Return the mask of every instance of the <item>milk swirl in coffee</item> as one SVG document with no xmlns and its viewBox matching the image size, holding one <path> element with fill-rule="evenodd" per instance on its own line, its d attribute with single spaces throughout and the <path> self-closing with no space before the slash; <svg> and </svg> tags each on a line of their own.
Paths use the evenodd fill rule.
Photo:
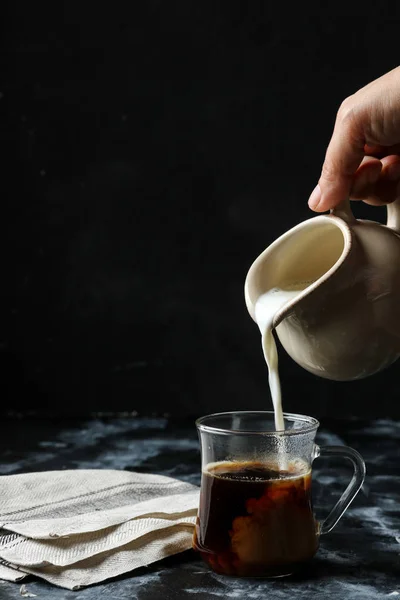
<svg viewBox="0 0 400 600">
<path fill-rule="evenodd" d="M 302 282 L 288 285 L 285 289 L 278 288 L 274 288 L 263 294 L 258 299 L 255 306 L 255 314 L 256 320 L 262 335 L 262 346 L 265 359 L 268 367 L 269 377 L 269 386 L 274 409 L 275 421 L 275 427 L 277 431 L 285 430 L 282 406 L 281 388 L 278 367 L 278 355 L 275 340 L 272 331 L 273 321 L 276 314 L 286 303 L 300 294 L 312 282 Z"/>
</svg>

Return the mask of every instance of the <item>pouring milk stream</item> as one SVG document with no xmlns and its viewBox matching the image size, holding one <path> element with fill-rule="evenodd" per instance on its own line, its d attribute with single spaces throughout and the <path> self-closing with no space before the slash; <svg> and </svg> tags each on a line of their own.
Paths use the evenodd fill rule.
<svg viewBox="0 0 400 600">
<path fill-rule="evenodd" d="M 277 348 L 272 331 L 272 326 L 275 315 L 288 301 L 294 298 L 312 282 L 292 284 L 289 289 L 284 289 L 274 288 L 263 294 L 258 299 L 255 306 L 255 313 L 256 321 L 262 336 L 262 347 L 265 359 L 268 367 L 270 391 L 274 409 L 275 423 L 275 430 L 282 431 L 285 429 L 282 406 L 281 389 L 278 366 L 278 357 Z"/>
</svg>

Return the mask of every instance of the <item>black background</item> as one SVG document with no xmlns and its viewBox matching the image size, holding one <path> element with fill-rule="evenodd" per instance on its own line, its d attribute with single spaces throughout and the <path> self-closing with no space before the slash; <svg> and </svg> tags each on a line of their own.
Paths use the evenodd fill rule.
<svg viewBox="0 0 400 600">
<path fill-rule="evenodd" d="M 72 415 L 98 411 L 132 411 L 198 415 L 215 410 L 270 408 L 266 368 L 263 362 L 258 330 L 248 315 L 242 298 L 246 271 L 257 255 L 281 233 L 311 215 L 306 201 L 317 180 L 338 107 L 345 97 L 398 64 L 400 19 L 376 4 L 362 15 L 333 16 L 310 14 L 291 15 L 289 4 L 274 15 L 267 2 L 165 2 L 148 0 L 128 3 L 55 3 L 44 8 L 36 3 L 10 3 L 3 33 L 1 101 L 3 149 L 7 156 L 2 162 L 2 280 L 0 380 L 3 412 L 29 411 Z M 400 416 L 397 363 L 380 375 L 359 382 L 336 383 L 316 378 L 302 370 L 281 350 L 281 371 L 285 409 L 317 415 Z M 382 221 L 385 211 L 357 205 L 356 213 Z"/>
</svg>

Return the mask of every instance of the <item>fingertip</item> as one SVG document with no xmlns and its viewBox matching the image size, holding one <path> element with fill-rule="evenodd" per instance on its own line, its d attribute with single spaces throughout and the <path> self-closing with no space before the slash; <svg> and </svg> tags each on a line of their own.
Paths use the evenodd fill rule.
<svg viewBox="0 0 400 600">
<path fill-rule="evenodd" d="M 316 208 L 313 209 L 315 212 L 322 213 L 332 209 L 339 204 L 340 204 L 340 202 L 336 203 L 333 204 L 330 200 L 323 195 L 322 195 L 320 200 Z"/>
<path fill-rule="evenodd" d="M 321 189 L 319 185 L 319 183 L 314 189 L 309 198 L 308 203 L 309 206 L 312 210 L 317 211 L 321 200 Z"/>
<path fill-rule="evenodd" d="M 348 190 L 344 186 L 332 188 L 325 191 L 320 182 L 311 194 L 309 201 L 309 206 L 314 212 L 322 213 L 333 209 L 341 204 L 343 200 L 349 197 Z"/>
</svg>

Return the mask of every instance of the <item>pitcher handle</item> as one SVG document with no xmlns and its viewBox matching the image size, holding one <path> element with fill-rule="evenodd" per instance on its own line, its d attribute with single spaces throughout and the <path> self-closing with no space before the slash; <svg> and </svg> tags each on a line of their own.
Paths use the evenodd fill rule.
<svg viewBox="0 0 400 600">
<path fill-rule="evenodd" d="M 400 233 L 400 198 L 398 198 L 392 203 L 387 205 L 387 226 L 393 230 L 397 233 Z"/>
<path fill-rule="evenodd" d="M 346 489 L 325 519 L 320 522 L 320 534 L 322 535 L 330 532 L 335 526 L 357 494 L 361 487 L 364 481 L 366 472 L 365 462 L 359 453 L 355 450 L 346 446 L 326 446 L 321 448 L 315 444 L 314 449 L 314 458 L 321 456 L 341 456 L 351 461 L 354 469 L 352 478 Z"/>
<path fill-rule="evenodd" d="M 387 227 L 393 230 L 397 233 L 400 233 L 400 198 L 398 198 L 392 203 L 387 205 Z M 349 224 L 353 224 L 356 220 L 351 209 L 350 201 L 351 200 L 347 199 L 330 211 L 331 215 L 339 217 Z"/>
<path fill-rule="evenodd" d="M 331 214 L 340 218 L 349 224 L 354 223 L 356 220 L 352 211 L 349 198 L 348 198 L 329 212 Z"/>
</svg>

